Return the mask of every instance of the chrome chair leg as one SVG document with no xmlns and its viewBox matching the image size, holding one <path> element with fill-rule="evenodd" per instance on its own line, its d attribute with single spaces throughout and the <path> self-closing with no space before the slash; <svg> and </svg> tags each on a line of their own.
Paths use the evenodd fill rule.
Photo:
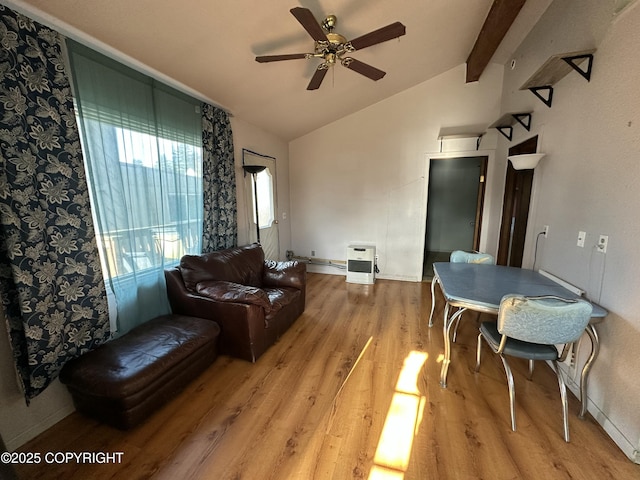
<svg viewBox="0 0 640 480">
<path fill-rule="evenodd" d="M 454 343 L 456 343 L 458 327 L 459 327 L 460 321 L 462 317 L 462 315 L 459 315 L 457 319 L 454 327 L 454 331 L 452 339 L 453 344 Z"/>
<path fill-rule="evenodd" d="M 454 332 L 452 341 L 455 343 L 457 338 L 457 333 L 461 318 L 461 315 L 457 320 L 456 324 L 454 328 Z M 477 313 L 476 322 L 478 322 L 480 318 L 480 312 Z"/>
<path fill-rule="evenodd" d="M 515 389 L 513 377 L 512 372 L 505 357 L 501 354 L 500 356 L 506 373 L 509 390 L 510 403 L 511 423 L 512 430 L 516 431 L 515 405 Z"/>
<path fill-rule="evenodd" d="M 532 380 L 532 378 L 534 370 L 534 361 L 533 359 L 529 359 L 528 380 Z"/>
<path fill-rule="evenodd" d="M 475 371 L 479 373 L 481 358 L 481 346 L 482 337 L 483 337 L 482 333 L 479 333 L 478 336 L 477 346 L 476 359 L 476 364 Z"/>
<path fill-rule="evenodd" d="M 568 405 L 566 387 L 562 374 L 557 361 L 553 361 L 553 367 L 558 378 L 558 382 L 559 386 L 562 404 L 564 438 L 567 443 L 570 441 L 569 433 L 568 410 Z"/>
</svg>

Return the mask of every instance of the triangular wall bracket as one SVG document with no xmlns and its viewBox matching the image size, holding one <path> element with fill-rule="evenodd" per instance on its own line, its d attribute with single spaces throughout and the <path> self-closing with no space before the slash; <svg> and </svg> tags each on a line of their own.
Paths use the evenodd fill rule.
<svg viewBox="0 0 640 480">
<path fill-rule="evenodd" d="M 512 114 L 513 118 L 519 123 L 528 131 L 530 131 L 532 118 L 531 113 L 514 113 L 516 114 Z"/>
<path fill-rule="evenodd" d="M 517 122 L 521 125 L 528 131 L 530 131 L 532 120 L 532 112 L 518 112 L 516 113 L 505 113 L 495 122 L 488 127 L 490 128 L 494 128 L 508 140 L 511 141 L 513 138 L 513 127 Z"/>
<path fill-rule="evenodd" d="M 505 137 L 510 141 L 512 140 L 513 134 L 513 127 L 511 126 L 496 126 L 498 127 L 493 127 L 495 128 Z"/>
<path fill-rule="evenodd" d="M 553 98 L 553 86 L 566 75 L 573 70 L 577 72 L 589 82 L 591 76 L 595 49 L 586 49 L 588 50 L 576 51 L 553 55 L 520 87 L 520 90 L 529 90 L 549 107 L 551 107 Z"/>
<path fill-rule="evenodd" d="M 549 107 L 551 107 L 553 98 L 553 86 L 541 86 L 537 87 L 532 87 L 528 89 L 545 104 Z M 539 92 L 546 91 L 547 95 L 545 96 Z"/>
<path fill-rule="evenodd" d="M 593 54 L 581 54 L 583 55 L 578 55 L 563 57 L 562 59 L 576 71 L 588 81 L 590 81 L 591 74 L 592 70 L 593 58 Z M 583 60 L 587 58 L 587 65 L 586 70 L 582 69 L 579 64 L 580 62 L 575 62 L 578 60 Z"/>
</svg>

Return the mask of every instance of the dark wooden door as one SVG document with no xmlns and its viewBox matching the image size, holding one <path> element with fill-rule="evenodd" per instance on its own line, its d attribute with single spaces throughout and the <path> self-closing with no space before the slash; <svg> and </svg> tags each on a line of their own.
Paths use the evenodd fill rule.
<svg viewBox="0 0 640 480">
<path fill-rule="evenodd" d="M 512 167 L 511 162 L 508 162 L 506 177 L 499 245 L 497 260 L 497 264 L 521 267 L 524 249 L 534 171 L 533 169 L 527 170 L 516 170 Z M 508 155 L 536 153 L 538 137 L 535 136 L 509 149 Z"/>
</svg>

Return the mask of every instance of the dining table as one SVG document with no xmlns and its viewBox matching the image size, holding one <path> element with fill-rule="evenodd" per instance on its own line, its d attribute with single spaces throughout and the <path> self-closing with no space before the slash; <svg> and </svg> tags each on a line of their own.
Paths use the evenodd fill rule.
<svg viewBox="0 0 640 480">
<path fill-rule="evenodd" d="M 432 301 L 428 327 L 433 327 L 433 318 L 435 306 L 435 285 L 439 286 L 446 302 L 443 316 L 444 356 L 441 367 L 440 382 L 442 388 L 447 388 L 447 376 L 451 361 L 451 328 L 467 310 L 497 315 L 502 297 L 508 294 L 517 294 L 527 296 L 537 296 L 552 295 L 570 299 L 583 297 L 559 283 L 537 271 L 523 268 L 488 264 L 437 262 L 433 264 L 434 276 L 431 285 L 431 293 Z M 587 390 L 589 373 L 599 353 L 599 339 L 595 325 L 603 320 L 609 312 L 591 301 L 593 307 L 591 320 L 584 329 L 591 342 L 591 350 L 580 374 L 580 396 L 581 408 L 579 416 L 583 419 L 587 409 Z"/>
</svg>

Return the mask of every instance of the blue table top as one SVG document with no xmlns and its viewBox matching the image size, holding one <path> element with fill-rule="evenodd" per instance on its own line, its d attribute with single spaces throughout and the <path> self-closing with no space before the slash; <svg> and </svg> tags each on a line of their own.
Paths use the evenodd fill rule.
<svg viewBox="0 0 640 480">
<path fill-rule="evenodd" d="M 464 306 L 468 308 L 497 314 L 501 298 L 507 294 L 518 294 L 530 296 L 547 295 L 554 295 L 566 298 L 580 298 L 576 294 L 537 272 L 532 270 L 496 265 L 464 263 L 437 262 L 433 264 L 434 273 L 439 280 L 445 297 L 449 303 L 455 306 Z M 592 303 L 593 307 L 592 318 L 604 318 L 608 312 L 600 306 Z"/>
</svg>

